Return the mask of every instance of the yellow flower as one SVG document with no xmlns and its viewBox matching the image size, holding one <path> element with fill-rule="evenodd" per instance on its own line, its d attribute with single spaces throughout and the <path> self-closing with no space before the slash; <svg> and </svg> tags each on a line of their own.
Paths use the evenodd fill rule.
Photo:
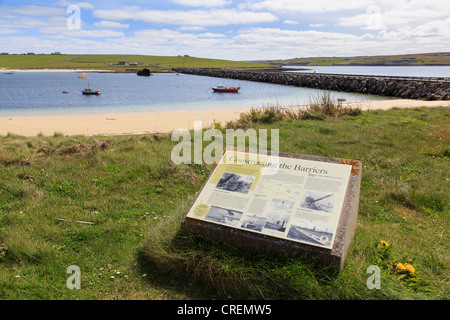
<svg viewBox="0 0 450 320">
<path fill-rule="evenodd" d="M 385 241 L 382 240 L 381 243 L 384 247 L 389 247 L 389 244 Z"/>
<path fill-rule="evenodd" d="M 400 269 L 401 272 L 406 272 L 407 270 L 407 269 L 403 263 L 399 263 L 395 266 L 399 269 Z"/>
<path fill-rule="evenodd" d="M 407 270 L 408 271 L 411 273 L 414 273 L 415 271 L 414 267 L 410 264 L 405 264 L 404 266 Z"/>
</svg>

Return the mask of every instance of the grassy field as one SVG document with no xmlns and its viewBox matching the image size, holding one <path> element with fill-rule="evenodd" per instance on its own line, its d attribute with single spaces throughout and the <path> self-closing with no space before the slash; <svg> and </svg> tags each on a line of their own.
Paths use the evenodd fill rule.
<svg viewBox="0 0 450 320">
<path fill-rule="evenodd" d="M 349 65 L 374 65 L 397 66 L 404 66 L 409 65 L 409 66 L 432 65 L 450 65 L 450 53 L 425 53 L 423 54 L 388 55 L 380 56 L 368 56 L 346 57 L 319 57 L 297 58 L 275 61 L 274 62 L 285 64 L 295 64 L 315 66 Z"/>
<path fill-rule="evenodd" d="M 270 256 L 249 252 L 183 235 L 179 232 L 181 219 L 213 167 L 209 165 L 174 165 L 170 159 L 171 150 L 177 142 L 172 142 L 168 134 L 102 137 L 64 136 L 57 133 L 53 136 L 22 137 L 10 134 L 0 138 L 0 299 L 351 299 L 450 299 L 449 249 L 448 232 L 450 226 L 449 201 L 450 110 L 446 108 L 416 108 L 363 112 L 337 117 L 318 115 L 305 121 L 263 113 L 240 121 L 251 128 L 280 129 L 280 151 L 361 160 L 363 164 L 359 217 L 356 234 L 343 270 L 337 273 L 301 257 Z M 66 271 L 71 264 L 81 268 L 81 290 L 70 290 L 65 286 L 69 275 Z M 381 267 L 381 289 L 368 290 L 366 284 L 370 264 Z M 403 273 L 396 265 L 401 262 L 414 266 L 414 272 Z M 74 221 L 86 221 L 94 224 L 82 224 Z"/>
<path fill-rule="evenodd" d="M 266 64 L 212 59 L 178 56 L 158 56 L 136 55 L 0 55 L 0 68 L 19 69 L 42 69 L 46 68 L 55 69 L 96 69 L 117 71 L 132 70 L 138 70 L 147 68 L 155 72 L 160 72 L 169 71 L 173 68 L 239 68 L 262 68 L 271 66 Z M 137 62 L 138 66 L 130 65 L 118 65 L 119 61 L 132 62 Z"/>
<path fill-rule="evenodd" d="M 259 62 L 250 62 L 210 59 L 200 58 L 185 56 L 162 56 L 140 55 L 104 55 L 100 54 L 96 55 L 89 54 L 85 55 L 52 55 L 44 54 L 28 55 L 24 54 L 16 55 L 0 55 L 0 68 L 13 69 L 85 69 L 135 72 L 144 68 L 148 68 L 153 72 L 166 72 L 172 70 L 172 68 L 277 68 L 272 63 L 276 63 L 296 65 L 324 66 L 339 65 L 388 65 L 399 66 L 410 65 L 414 66 L 421 65 L 450 65 L 450 54 L 429 53 L 427 54 L 419 54 L 388 56 L 333 57 L 321 57 L 299 58 Z M 132 62 L 137 62 L 138 66 L 132 65 L 118 65 L 119 61 Z"/>
</svg>

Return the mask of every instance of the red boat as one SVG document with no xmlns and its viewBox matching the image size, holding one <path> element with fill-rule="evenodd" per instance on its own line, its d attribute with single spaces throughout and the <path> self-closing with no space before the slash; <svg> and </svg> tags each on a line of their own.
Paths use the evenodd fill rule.
<svg viewBox="0 0 450 320">
<path fill-rule="evenodd" d="M 212 90 L 215 92 L 224 92 L 237 93 L 239 91 L 240 87 L 226 87 L 223 85 L 219 85 L 215 87 L 212 87 Z"/>
<path fill-rule="evenodd" d="M 89 88 L 84 89 L 86 90 L 82 90 L 82 93 L 85 95 L 99 95 L 101 93 L 100 89 L 98 89 L 94 91 Z"/>
</svg>

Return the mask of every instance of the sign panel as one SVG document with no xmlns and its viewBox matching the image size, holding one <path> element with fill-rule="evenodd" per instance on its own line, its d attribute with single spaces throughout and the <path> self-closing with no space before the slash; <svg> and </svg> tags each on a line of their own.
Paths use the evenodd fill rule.
<svg viewBox="0 0 450 320">
<path fill-rule="evenodd" d="M 187 217 L 247 231 L 328 249 L 332 248 L 353 166 L 345 164 L 324 162 L 230 150 L 226 150 L 222 156 L 188 212 Z"/>
</svg>

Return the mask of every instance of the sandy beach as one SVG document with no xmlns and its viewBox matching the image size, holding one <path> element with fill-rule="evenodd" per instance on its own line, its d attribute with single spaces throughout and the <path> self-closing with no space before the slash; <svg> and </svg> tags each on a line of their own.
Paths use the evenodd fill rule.
<svg viewBox="0 0 450 320">
<path fill-rule="evenodd" d="M 202 121 L 202 128 L 209 128 L 215 121 L 223 123 L 227 121 L 238 119 L 241 113 L 250 109 L 236 108 L 238 109 L 214 110 L 161 112 L 141 113 L 127 113 L 105 114 L 25 116 L 0 116 L 0 135 L 15 134 L 25 136 L 35 136 L 39 134 L 52 135 L 56 132 L 68 135 L 111 135 L 142 134 L 160 132 L 171 132 L 177 129 L 194 129 L 194 121 Z M 450 107 L 450 101 L 391 100 L 365 102 L 354 104 L 364 110 L 386 110 L 395 107 L 403 108 L 424 106 L 429 107 L 439 106 Z"/>
<path fill-rule="evenodd" d="M 0 68 L 0 73 L 6 73 L 27 72 L 77 72 L 81 73 L 92 72 L 114 72 L 114 70 L 106 70 L 86 69 L 42 69 L 38 68 L 34 69 L 14 69 Z"/>
<path fill-rule="evenodd" d="M 136 113 L 99 114 L 85 115 L 62 115 L 28 116 L 16 116 L 0 117 L 0 135 L 5 135 L 11 133 L 26 136 L 35 136 L 41 133 L 44 135 L 53 135 L 55 132 L 67 135 L 110 135 L 141 134 L 159 132 L 171 132 L 177 129 L 187 129 L 189 130 L 194 128 L 194 121 L 202 121 L 202 128 L 209 128 L 215 121 L 220 122 L 233 120 L 239 118 L 240 113 L 246 111 L 245 109 L 231 109 L 229 110 L 187 111 Z"/>
</svg>

